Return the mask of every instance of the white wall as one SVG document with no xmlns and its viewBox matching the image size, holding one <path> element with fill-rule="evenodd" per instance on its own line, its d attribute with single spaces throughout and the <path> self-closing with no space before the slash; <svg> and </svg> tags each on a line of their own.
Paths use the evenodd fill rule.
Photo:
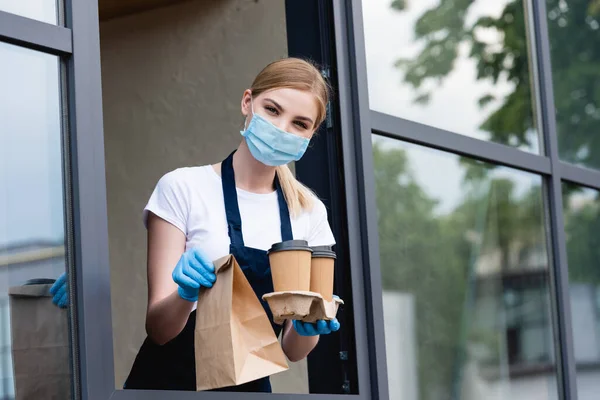
<svg viewBox="0 0 600 400">
<path fill-rule="evenodd" d="M 468 397 L 467 400 L 477 400 L 481 399 L 498 400 L 558 400 L 558 390 L 556 377 L 554 375 L 546 376 L 542 375 L 538 376 L 527 377 L 520 379 L 513 379 L 510 381 L 499 381 L 495 383 L 488 383 L 480 395 L 484 394 L 484 397 Z"/>
<path fill-rule="evenodd" d="M 389 394 L 390 399 L 418 400 L 417 349 L 414 296 L 409 293 L 390 291 L 383 291 L 384 322 L 387 366 Z"/>
<path fill-rule="evenodd" d="M 585 371 L 578 371 L 577 376 L 578 400 L 597 400 L 600 396 L 600 367 L 595 370 Z"/>
<path fill-rule="evenodd" d="M 111 272 L 116 387 L 122 386 L 145 334 L 144 322 L 147 297 L 146 280 L 145 231 L 141 220 L 142 210 L 156 182 L 165 173 L 180 166 L 208 164 L 220 161 L 240 143 L 239 131 L 243 120 L 239 110 L 242 92 L 250 85 L 255 75 L 269 62 L 287 55 L 284 0 L 197 0 L 101 23 L 101 46 Z M 292 365 L 292 372 L 278 375 L 273 380 L 274 391 L 303 392 L 308 391 L 306 364 Z"/>
<path fill-rule="evenodd" d="M 596 308 L 596 286 L 588 284 L 571 283 L 569 287 L 570 300 L 572 313 L 573 342 L 575 354 L 575 359 L 580 362 L 598 362 L 600 358 L 600 346 L 598 334 L 598 322 Z"/>
<path fill-rule="evenodd" d="M 485 388 L 481 387 L 482 390 L 478 392 L 464 393 L 463 400 L 508 400 L 559 400 L 556 374 L 551 374 L 513 379 L 509 382 L 505 381 L 492 384 L 486 384 Z M 600 368 L 595 370 L 585 371 L 578 371 L 577 377 L 578 400 L 598 400 L 600 391 Z"/>
<path fill-rule="evenodd" d="M 383 291 L 383 298 L 385 339 L 390 399 L 415 400 L 430 400 L 419 397 L 419 377 L 417 371 L 418 362 L 416 328 L 419 316 L 415 314 L 414 297 L 408 293 L 393 291 Z M 462 371 L 460 400 L 558 400 L 557 374 L 553 373 L 544 375 L 536 375 L 488 380 L 481 376 L 481 368 L 476 361 L 469 360 Z M 591 307 L 593 298 L 591 286 L 573 285 L 570 289 L 576 353 L 579 362 L 591 362 L 597 360 L 597 336 L 593 311 Z M 600 398 L 600 367 L 578 372 L 577 377 L 578 396 L 579 400 L 595 400 Z M 439 398 L 445 398 L 449 388 L 440 388 Z M 505 369 L 502 373 L 507 373 L 508 365 L 501 365 Z M 587 351 L 587 356 L 582 355 Z"/>
</svg>

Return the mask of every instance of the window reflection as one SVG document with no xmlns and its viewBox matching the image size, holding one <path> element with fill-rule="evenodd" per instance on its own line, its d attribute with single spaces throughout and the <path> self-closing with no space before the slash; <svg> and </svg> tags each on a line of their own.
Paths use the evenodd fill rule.
<svg viewBox="0 0 600 400">
<path fill-rule="evenodd" d="M 0 86 L 3 94 L 0 98 L 0 399 L 39 398 L 41 392 L 49 398 L 70 398 L 70 380 L 69 341 L 67 311 L 54 305 L 49 290 L 54 280 L 65 271 L 64 229 L 59 64 L 57 57 L 0 43 L 0 60 L 11 60 L 0 64 Z"/>
<path fill-rule="evenodd" d="M 373 142 L 384 309 L 390 397 L 412 400 L 449 399 L 557 399 L 554 347 L 550 310 L 547 249 L 544 228 L 542 179 L 538 176 L 501 167 L 493 168 L 489 165 L 433 150 L 374 135 Z"/>
<path fill-rule="evenodd" d="M 593 168 L 600 168 L 600 98 L 598 94 L 597 83 L 600 78 L 600 9 L 598 2 L 590 1 L 547 0 L 547 15 L 550 45 L 557 128 L 559 143 L 559 155 L 565 161 Z"/>
<path fill-rule="evenodd" d="M 63 2 L 59 0 L 21 0 L 17 1 L 11 0 L 0 0 L 0 11 L 4 11 L 10 13 L 40 21 L 51 24 L 58 24 L 58 5 Z"/>
<path fill-rule="evenodd" d="M 363 10 L 370 107 L 374 110 L 484 140 L 492 141 L 536 153 L 540 152 L 541 146 L 534 114 L 535 108 L 530 79 L 530 61 L 523 0 L 507 0 L 493 1 L 479 0 L 460 2 L 441 0 L 363 0 Z"/>
<path fill-rule="evenodd" d="M 578 390 L 578 398 L 585 400 L 595 399 L 599 389 L 600 371 L 600 238 L 598 234 L 600 230 L 600 193 L 594 190 L 584 188 L 571 184 L 563 184 L 565 234 L 566 232 L 569 273 L 571 310 L 572 318 L 573 339 L 577 368 Z"/>
</svg>

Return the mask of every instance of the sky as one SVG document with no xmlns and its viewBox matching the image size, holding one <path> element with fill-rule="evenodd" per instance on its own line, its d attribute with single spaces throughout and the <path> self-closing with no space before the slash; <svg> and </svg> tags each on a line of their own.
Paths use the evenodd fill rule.
<svg viewBox="0 0 600 400">
<path fill-rule="evenodd" d="M 57 24 L 56 6 L 57 0 L 0 0 L 0 10 L 52 24 Z"/>
<path fill-rule="evenodd" d="M 63 240 L 63 208 L 59 77 L 58 60 L 55 56 L 44 54 L 0 42 L 0 60 L 11 60 L 10 63 L 0 63 L 0 93 L 6 93 L 10 95 L 0 95 L 0 246 L 13 243 L 31 240 L 44 240 L 59 241 Z"/>
<path fill-rule="evenodd" d="M 488 136 L 477 128 L 500 103 L 494 101 L 482 110 L 477 102 L 480 97 L 490 92 L 499 97 L 511 93 L 513 85 L 501 78 L 496 85 L 476 79 L 475 62 L 468 58 L 468 48 L 462 47 L 454 69 L 441 86 L 436 88 L 427 106 L 413 103 L 416 91 L 409 85 L 402 82 L 402 72 L 393 65 L 400 58 L 414 58 L 423 46 L 414 40 L 414 25 L 418 18 L 427 10 L 437 5 L 440 0 L 407 0 L 408 8 L 403 11 L 394 10 L 390 7 L 392 0 L 363 0 L 363 15 L 370 109 L 483 140 Z M 411 166 L 417 180 L 428 193 L 439 200 L 438 213 L 450 212 L 461 201 L 463 189 L 461 184 L 465 169 L 459 165 L 459 157 L 438 151 L 384 139 L 384 147 L 400 147 L 409 150 L 408 154 Z M 475 2 L 466 18 L 471 23 L 481 16 L 499 16 L 508 0 L 491 1 L 480 0 Z M 534 184 L 539 184 L 542 180 L 536 176 L 507 168 L 498 168 L 494 174 L 511 178 L 517 184 L 517 193 L 522 193 Z M 495 31 L 480 31 L 480 39 L 490 43 L 498 43 L 500 39 Z M 537 152 L 540 144 L 525 150 Z"/>
</svg>

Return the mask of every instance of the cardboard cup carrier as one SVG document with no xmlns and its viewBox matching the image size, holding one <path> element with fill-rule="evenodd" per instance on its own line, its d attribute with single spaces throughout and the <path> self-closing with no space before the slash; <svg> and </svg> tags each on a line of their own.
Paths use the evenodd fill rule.
<svg viewBox="0 0 600 400">
<path fill-rule="evenodd" d="M 274 322 L 280 324 L 287 319 L 294 319 L 306 322 L 314 322 L 321 319 L 328 320 L 335 318 L 339 305 L 344 303 L 340 298 L 333 298 L 333 275 L 335 260 L 335 253 L 327 246 L 311 248 L 305 240 L 292 240 L 274 244 L 268 252 L 270 262 L 274 289 L 274 293 L 264 294 L 263 299 L 267 301 L 274 317 Z"/>
</svg>

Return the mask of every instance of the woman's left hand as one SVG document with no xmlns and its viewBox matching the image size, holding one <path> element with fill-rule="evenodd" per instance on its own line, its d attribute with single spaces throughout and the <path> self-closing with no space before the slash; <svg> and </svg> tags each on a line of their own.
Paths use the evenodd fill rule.
<svg viewBox="0 0 600 400">
<path fill-rule="evenodd" d="M 313 336 L 329 334 L 339 330 L 340 324 L 337 319 L 334 318 L 333 320 L 319 320 L 315 323 L 304 322 L 297 320 L 292 321 L 293 326 L 297 333 L 301 336 Z"/>
<path fill-rule="evenodd" d="M 69 303 L 68 292 L 67 274 L 65 273 L 61 274 L 50 289 L 50 294 L 53 296 L 52 301 L 54 304 L 61 308 L 67 308 Z"/>
</svg>

